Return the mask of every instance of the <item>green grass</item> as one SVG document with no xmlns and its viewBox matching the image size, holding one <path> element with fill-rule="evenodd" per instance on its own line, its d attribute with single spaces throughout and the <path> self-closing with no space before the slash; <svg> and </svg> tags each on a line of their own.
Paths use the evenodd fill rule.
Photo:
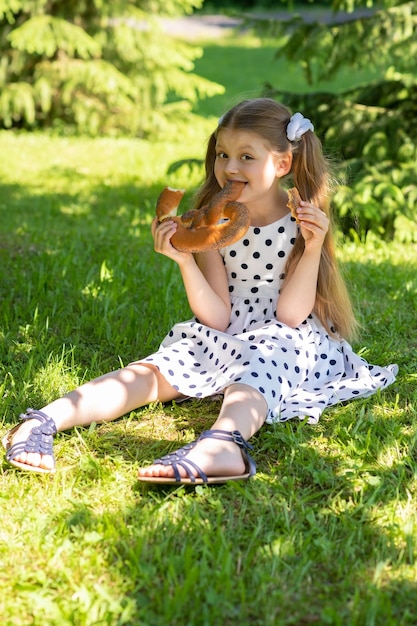
<svg viewBox="0 0 417 626">
<path fill-rule="evenodd" d="M 417 245 L 381 242 L 371 237 L 366 243 L 340 242 L 339 253 L 364 332 L 354 347 L 370 361 L 381 364 L 396 362 L 400 367 L 398 379 L 386 392 L 327 410 L 316 427 L 295 423 L 264 427 L 254 439 L 258 475 L 245 485 L 231 484 L 215 488 L 151 488 L 136 481 L 137 468 L 209 427 L 219 408 L 219 401 L 204 400 L 140 409 L 112 424 L 60 433 L 56 439 L 57 472 L 54 477 L 23 473 L 0 464 L 0 622 L 6 626 L 236 626 L 306 626 L 312 624 L 354 626 L 414 626 L 417 621 L 416 579 L 417 377 Z M 188 196 L 201 177 L 201 169 L 182 167 L 167 175 L 169 167 L 179 159 L 200 157 L 209 126 L 202 119 L 177 141 L 151 144 L 136 140 L 55 138 L 40 134 L 0 133 L 0 432 L 5 433 L 28 405 L 37 407 L 84 381 L 153 351 L 172 323 L 190 316 L 177 269 L 171 261 L 154 253 L 149 228 L 159 190 L 167 184 L 188 187 Z M 250 87 L 230 82 L 231 97 Z"/>
<path fill-rule="evenodd" d="M 277 54 L 277 42 L 268 38 L 260 39 L 250 34 L 238 35 L 232 33 L 215 41 L 211 40 L 204 43 L 204 55 L 195 61 L 195 69 L 196 73 L 210 80 L 220 83 L 225 89 L 224 93 L 199 102 L 195 111 L 201 115 L 217 117 L 242 99 L 261 96 L 267 84 L 279 91 L 297 93 L 309 93 L 314 89 L 306 80 L 301 65 L 291 64 Z M 351 68 L 344 68 L 331 80 L 321 82 L 314 86 L 315 90 L 337 93 L 346 89 L 346 85 L 355 86 L 367 84 L 379 75 L 380 69 L 374 68 L 352 72 Z"/>
</svg>

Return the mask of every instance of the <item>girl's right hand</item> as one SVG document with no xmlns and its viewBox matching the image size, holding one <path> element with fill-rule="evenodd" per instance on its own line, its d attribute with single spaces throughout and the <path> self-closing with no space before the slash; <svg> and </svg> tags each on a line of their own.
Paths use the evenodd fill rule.
<svg viewBox="0 0 417 626">
<path fill-rule="evenodd" d="M 155 251 L 164 255 L 170 258 L 179 264 L 193 255 L 188 252 L 180 252 L 172 245 L 170 240 L 177 230 L 177 224 L 172 220 L 166 219 L 159 223 L 157 218 L 155 217 L 152 222 L 151 229 L 154 240 L 154 247 Z"/>
</svg>

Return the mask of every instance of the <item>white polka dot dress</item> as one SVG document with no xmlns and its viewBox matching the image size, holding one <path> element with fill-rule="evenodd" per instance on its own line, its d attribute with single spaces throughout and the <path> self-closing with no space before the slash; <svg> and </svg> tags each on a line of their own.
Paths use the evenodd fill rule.
<svg viewBox="0 0 417 626">
<path fill-rule="evenodd" d="M 139 362 L 154 364 L 173 387 L 186 396 L 201 398 L 222 392 L 232 383 L 244 383 L 258 390 L 264 397 L 268 405 L 267 422 L 284 421 L 296 417 L 316 424 L 324 409 L 339 402 L 370 395 L 392 383 L 397 373 L 397 365 L 380 367 L 369 364 L 354 352 L 348 342 L 331 337 L 313 314 L 297 328 L 291 328 L 277 321 L 275 317 L 276 303 L 284 276 L 284 268 L 297 234 L 297 226 L 290 213 L 278 221 L 263 227 L 250 227 L 243 239 L 221 251 L 227 271 L 232 308 L 230 323 L 226 332 L 220 332 L 203 325 L 196 318 L 175 325 L 163 341 L 158 352 Z"/>
</svg>

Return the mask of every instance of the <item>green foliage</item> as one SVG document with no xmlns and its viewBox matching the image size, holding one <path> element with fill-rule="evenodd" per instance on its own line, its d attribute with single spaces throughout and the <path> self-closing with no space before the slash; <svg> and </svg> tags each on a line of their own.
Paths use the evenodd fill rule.
<svg viewBox="0 0 417 626">
<path fill-rule="evenodd" d="M 221 403 L 211 399 L 145 407 L 114 422 L 61 432 L 54 440 L 58 471 L 53 477 L 20 472 L 0 460 L 0 624 L 8 626 L 415 626 L 417 622 L 417 480 L 417 330 L 414 317 L 417 305 L 417 244 L 386 243 L 369 236 L 367 243 L 345 242 L 338 249 L 364 330 L 357 350 L 372 363 L 399 363 L 399 378 L 387 391 L 327 410 L 317 427 L 295 422 L 263 427 L 252 440 L 259 473 L 247 483 L 195 489 L 154 487 L 138 484 L 137 468 L 191 440 L 214 421 Z M 209 125 L 201 118 L 170 142 L 120 138 L 51 137 L 45 133 L 0 132 L 0 180 L 0 439 L 18 420 L 18 414 L 28 406 L 38 407 L 81 383 L 155 350 L 173 323 L 191 316 L 177 265 L 154 251 L 150 229 L 156 198 L 164 184 L 192 189 L 201 180 L 202 168 L 192 176 L 185 168 L 166 174 L 175 159 L 200 156 Z"/>
<path fill-rule="evenodd" d="M 61 125 L 73 126 L 79 132 L 91 134 L 123 133 L 138 136 L 145 136 L 163 131 L 190 111 L 196 100 L 222 92 L 222 87 L 193 73 L 195 59 L 202 55 L 202 49 L 174 39 L 162 31 L 157 16 L 191 12 L 201 5 L 201 0 L 176 0 L 166 3 L 159 0 L 136 2 L 125 0 L 110 3 L 101 0 L 69 2 L 39 0 L 35 2 L 27 0 L 2 0 L 0 4 L 0 123 L 4 128 Z"/>
<path fill-rule="evenodd" d="M 65 20 L 48 15 L 36 15 L 24 23 L 19 28 L 12 31 L 8 38 L 12 48 L 33 55 L 43 56 L 50 58 L 60 52 L 71 57 L 78 56 L 81 60 L 100 55 L 100 45 L 80 27 Z"/>
<path fill-rule="evenodd" d="M 307 22 L 297 15 L 286 21 L 259 21 L 256 26 L 270 36 L 272 32 L 281 42 L 277 54 L 301 65 L 312 88 L 312 93 L 297 94 L 283 93 L 277 85 L 266 85 L 266 92 L 286 101 L 293 108 L 299 109 L 314 120 L 316 129 L 326 146 L 330 146 L 346 163 L 346 186 L 339 187 L 335 200 L 346 231 L 353 227 L 362 238 L 370 229 L 386 237 L 399 236 L 417 239 L 417 227 L 414 210 L 417 193 L 415 166 L 417 159 L 417 76 L 415 72 L 415 60 L 417 53 L 417 2 L 387 1 L 382 3 L 334 0 L 332 6 L 335 12 L 328 20 L 316 21 L 310 18 Z M 352 82 L 337 94 L 324 93 L 313 87 L 347 69 L 352 72 Z M 367 67 L 377 71 L 376 78 L 367 84 L 351 87 L 356 72 Z M 358 12 L 347 16 L 339 11 L 352 11 L 366 5 L 368 12 Z"/>
<path fill-rule="evenodd" d="M 236 12 L 243 10 L 241 9 L 248 10 L 258 11 L 261 9 L 275 10 L 285 8 L 285 5 L 290 5 L 291 8 L 294 3 L 293 0 L 289 3 L 288 0 L 204 0 L 204 13 L 222 13 L 225 9 Z M 311 5 L 331 5 L 332 0 L 309 0 L 297 0 L 296 5 L 303 5 L 311 7 Z"/>
</svg>

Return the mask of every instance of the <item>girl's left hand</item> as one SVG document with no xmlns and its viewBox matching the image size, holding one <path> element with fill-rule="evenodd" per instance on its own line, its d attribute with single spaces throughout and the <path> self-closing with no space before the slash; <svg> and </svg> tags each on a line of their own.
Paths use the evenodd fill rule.
<svg viewBox="0 0 417 626">
<path fill-rule="evenodd" d="M 306 201 L 301 201 L 300 206 L 297 210 L 297 216 L 300 221 L 300 230 L 305 242 L 305 247 L 311 249 L 315 247 L 321 247 L 329 228 L 329 219 L 323 211 L 314 205 Z"/>
</svg>

